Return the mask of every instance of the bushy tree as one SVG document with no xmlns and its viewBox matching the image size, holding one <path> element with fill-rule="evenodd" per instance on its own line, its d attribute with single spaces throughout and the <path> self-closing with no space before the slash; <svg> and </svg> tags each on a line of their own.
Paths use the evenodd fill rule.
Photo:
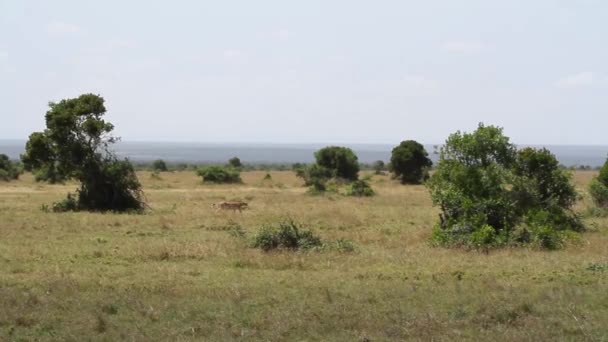
<svg viewBox="0 0 608 342">
<path fill-rule="evenodd" d="M 197 170 L 197 174 L 203 178 L 203 183 L 241 183 L 240 170 L 231 167 L 215 166 L 208 166 L 206 167 L 202 167 Z"/>
<path fill-rule="evenodd" d="M 243 166 L 240 159 L 238 157 L 234 157 L 230 159 L 229 158 L 228 164 L 230 167 L 237 168 L 237 169 L 242 167 Z"/>
<path fill-rule="evenodd" d="M 157 160 L 156 160 L 152 163 L 152 167 L 153 171 L 164 172 L 168 171 L 168 168 L 164 160 L 160 159 Z"/>
<path fill-rule="evenodd" d="M 583 227 L 571 210 L 576 198 L 576 193 L 571 183 L 571 175 L 560 168 L 556 159 L 548 150 L 528 148 L 518 151 L 504 134 L 501 128 L 481 124 L 474 133 L 457 132 L 451 135 L 441 149 L 437 170 L 428 182 L 433 201 L 441 210 L 440 221 L 434 233 L 435 240 L 447 245 L 460 244 L 473 246 L 517 243 L 538 242 L 540 246 L 548 248 L 555 247 L 563 230 L 581 231 Z"/>
<path fill-rule="evenodd" d="M 102 96 L 85 94 L 78 97 L 49 104 L 50 109 L 46 114 L 46 129 L 42 132 L 32 133 L 26 145 L 26 152 L 22 157 L 25 167 L 34 172 L 37 180 L 45 180 L 53 182 L 75 179 L 81 183 L 77 193 L 77 199 L 70 195 L 67 200 L 76 205 L 69 205 L 69 210 L 116 211 L 139 210 L 144 209 L 143 194 L 132 164 L 126 160 L 119 160 L 108 147 L 118 139 L 110 135 L 114 126 L 103 119 L 106 110 Z"/>
<path fill-rule="evenodd" d="M 598 176 L 594 177 L 591 182 L 589 186 L 589 191 L 594 202 L 598 207 L 604 208 L 608 208 L 608 161 L 607 159 L 603 166 L 600 170 Z"/>
<path fill-rule="evenodd" d="M 331 171 L 333 177 L 340 178 L 351 181 L 358 179 L 359 165 L 357 156 L 350 148 L 335 146 L 328 146 L 315 152 L 316 163 L 320 166 Z"/>
<path fill-rule="evenodd" d="M 403 184 L 419 184 L 428 178 L 428 170 L 432 165 L 432 161 L 428 158 L 428 154 L 423 145 L 413 140 L 408 140 L 402 142 L 392 150 L 391 160 L 390 162 L 391 170 L 395 176 L 399 178 Z"/>
<path fill-rule="evenodd" d="M 0 154 L 0 180 L 5 181 L 16 180 L 23 171 L 20 165 L 14 162 L 12 162 L 8 156 L 4 154 Z"/>
</svg>

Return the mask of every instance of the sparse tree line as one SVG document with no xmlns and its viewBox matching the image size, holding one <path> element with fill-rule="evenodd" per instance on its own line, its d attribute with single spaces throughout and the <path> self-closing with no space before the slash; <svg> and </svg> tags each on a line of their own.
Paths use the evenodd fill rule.
<svg viewBox="0 0 608 342">
<path fill-rule="evenodd" d="M 585 227 L 573 207 L 579 196 L 573 186 L 571 172 L 560 166 L 554 155 L 546 149 L 524 148 L 518 150 L 499 127 L 480 125 L 473 133 L 457 132 L 449 136 L 444 145 L 439 148 L 439 162 L 434 166 L 423 146 L 414 140 L 403 141 L 393 149 L 388 165 L 381 160 L 364 167 L 382 175 L 388 171 L 403 184 L 425 184 L 430 191 L 433 202 L 441 211 L 439 221 L 433 231 L 432 239 L 436 244 L 446 246 L 486 247 L 533 244 L 548 249 L 559 248 L 568 237 L 584 231 Z M 20 163 L 10 161 L 6 155 L 0 155 L 0 180 L 17 179 L 23 170 L 32 171 L 36 180 L 55 183 L 73 179 L 81 183 L 75 194 L 68 194 L 66 199 L 53 205 L 53 211 L 143 211 L 146 206 L 143 193 L 132 163 L 127 160 L 118 159 L 110 147 L 118 139 L 111 134 L 115 126 L 103 119 L 106 110 L 103 97 L 85 93 L 79 97 L 50 104 L 46 116 L 46 130 L 30 134 Z M 352 196 L 371 196 L 375 194 L 369 182 L 371 176 L 360 178 L 359 172 L 362 168 L 355 153 L 349 147 L 329 146 L 314 152 L 315 162 L 308 164 L 294 164 L 291 168 L 310 190 L 314 194 L 330 191 Z M 181 163 L 170 168 L 163 160 L 154 161 L 149 167 L 157 173 L 173 170 L 195 170 L 205 183 L 241 183 L 240 172 L 249 168 L 234 156 L 225 166 L 211 165 L 196 167 Z M 589 194 L 598 208 L 608 209 L 608 160 L 589 186 Z M 272 179 L 268 173 L 264 180 Z"/>
</svg>

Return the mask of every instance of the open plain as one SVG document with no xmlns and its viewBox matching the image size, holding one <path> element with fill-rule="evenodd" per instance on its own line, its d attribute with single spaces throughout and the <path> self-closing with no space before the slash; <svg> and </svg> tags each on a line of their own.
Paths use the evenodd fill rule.
<svg viewBox="0 0 608 342">
<path fill-rule="evenodd" d="M 41 206 L 63 199 L 68 191 L 75 191 L 77 184 L 51 185 L 35 182 L 29 173 L 12 183 L 0 182 L 0 340 L 129 340 L 138 341 L 241 340 L 374 341 L 397 340 L 531 340 L 608 340 L 608 218 L 586 215 L 591 204 L 585 189 L 594 172 L 577 172 L 574 178 L 581 197 L 576 206 L 589 230 L 560 250 L 546 251 L 530 248 L 515 248 L 481 251 L 432 247 L 428 240 L 439 215 L 425 186 L 403 186 L 386 176 L 374 176 L 371 183 L 378 195 L 371 198 L 355 198 L 334 194 L 311 196 L 292 172 L 270 172 L 272 180 L 264 180 L 265 172 L 243 172 L 243 185 L 206 185 L 192 172 L 160 173 L 159 178 L 148 172 L 138 172 L 150 208 L 144 214 L 50 213 L 42 211 Z M 312 229 L 327 245 L 317 250 L 264 252 L 250 247 L 250 239 L 262 225 L 276 223 L 289 217 Z M 241 212 L 213 210 L 212 203 L 233 200 L 248 201 L 250 208 Z"/>
</svg>

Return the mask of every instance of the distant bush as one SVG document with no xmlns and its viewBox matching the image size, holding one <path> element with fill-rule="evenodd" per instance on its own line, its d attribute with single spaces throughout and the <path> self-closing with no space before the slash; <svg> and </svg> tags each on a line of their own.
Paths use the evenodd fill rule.
<svg viewBox="0 0 608 342">
<path fill-rule="evenodd" d="M 153 171 L 164 172 L 168 171 L 168 169 L 166 164 L 163 160 L 159 159 L 160 160 L 155 160 L 152 164 L 152 169 Z"/>
<path fill-rule="evenodd" d="M 372 166 L 373 169 L 375 174 L 378 175 L 382 174 L 385 169 L 386 171 L 386 166 L 383 160 L 378 160 L 374 162 Z"/>
<path fill-rule="evenodd" d="M 242 167 L 243 166 L 239 158 L 238 157 L 234 157 L 228 160 L 228 166 L 232 167 L 237 169 Z"/>
<path fill-rule="evenodd" d="M 331 179 L 333 174 L 331 170 L 321 166 L 317 164 L 312 164 L 307 166 L 302 167 L 296 170 L 296 176 L 303 179 L 305 183 L 305 186 L 310 186 L 312 190 L 320 192 L 327 190 L 327 182 Z"/>
<path fill-rule="evenodd" d="M 589 191 L 592 198 L 594 202 L 598 207 L 603 208 L 608 208 L 608 159 L 601 169 L 597 177 L 593 178 L 589 186 Z"/>
<path fill-rule="evenodd" d="M 16 163 L 11 161 L 8 156 L 4 154 L 0 154 L 0 180 L 7 181 L 14 180 L 18 179 L 19 175 L 23 172 L 23 168 Z"/>
<path fill-rule="evenodd" d="M 359 165 L 357 156 L 350 148 L 335 146 L 329 146 L 316 151 L 315 154 L 316 162 L 319 166 L 331 171 L 332 177 L 341 178 L 352 181 L 358 179 Z"/>
<path fill-rule="evenodd" d="M 261 227 L 254 237 L 252 245 L 255 248 L 259 248 L 266 252 L 275 249 L 281 249 L 296 250 L 301 249 L 305 250 L 322 246 L 322 243 L 320 238 L 314 235 L 312 231 L 304 229 L 300 224 L 292 220 L 285 220 L 275 226 L 271 225 L 265 225 Z"/>
<path fill-rule="evenodd" d="M 539 247 L 551 249 L 561 246 L 562 232 L 577 232 L 585 229 L 572 210 L 577 195 L 571 181 L 571 174 L 559 166 L 555 156 L 545 149 L 526 148 L 519 151 L 502 132 L 501 128 L 480 124 L 478 129 L 471 134 L 458 132 L 450 136 L 441 150 L 438 168 L 427 184 L 431 191 L 433 202 L 441 208 L 440 221 L 433 234 L 433 240 L 444 245 L 466 245 L 475 247 L 538 242 Z"/>
<path fill-rule="evenodd" d="M 422 144 L 412 140 L 402 142 L 392 150 L 390 165 L 390 169 L 398 179 L 399 178 L 402 184 L 420 184 L 428 178 L 428 170 L 432 165 L 432 161 L 428 158 L 428 154 Z"/>
<path fill-rule="evenodd" d="M 213 166 L 208 166 L 197 169 L 197 174 L 203 178 L 203 182 L 208 183 L 241 183 L 240 171 L 231 167 Z"/>
<path fill-rule="evenodd" d="M 375 195 L 374 191 L 367 180 L 356 180 L 350 184 L 347 188 L 346 194 L 347 196 L 366 197 L 374 196 Z"/>
</svg>

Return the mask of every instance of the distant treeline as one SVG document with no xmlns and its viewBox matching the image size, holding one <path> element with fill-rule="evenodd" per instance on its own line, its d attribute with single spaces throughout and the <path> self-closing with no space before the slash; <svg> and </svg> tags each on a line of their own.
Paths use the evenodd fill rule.
<svg viewBox="0 0 608 342">
<path fill-rule="evenodd" d="M 243 171 L 288 171 L 297 169 L 308 165 L 308 163 L 243 163 L 240 169 Z M 163 162 L 166 166 L 167 171 L 195 171 L 202 167 L 210 166 L 225 165 L 225 163 L 210 162 L 196 163 L 172 162 Z M 132 162 L 137 171 L 162 171 L 155 167 L 159 160 L 142 162 L 144 161 Z M 560 166 L 565 169 L 585 171 L 598 170 L 602 167 L 600 166 L 593 167 L 589 165 L 576 165 L 568 167 L 563 165 Z M 364 171 L 378 171 L 378 162 L 373 163 L 359 163 L 360 169 Z M 383 163 L 384 167 L 381 169 L 386 172 L 389 168 L 388 162 Z"/>
</svg>

